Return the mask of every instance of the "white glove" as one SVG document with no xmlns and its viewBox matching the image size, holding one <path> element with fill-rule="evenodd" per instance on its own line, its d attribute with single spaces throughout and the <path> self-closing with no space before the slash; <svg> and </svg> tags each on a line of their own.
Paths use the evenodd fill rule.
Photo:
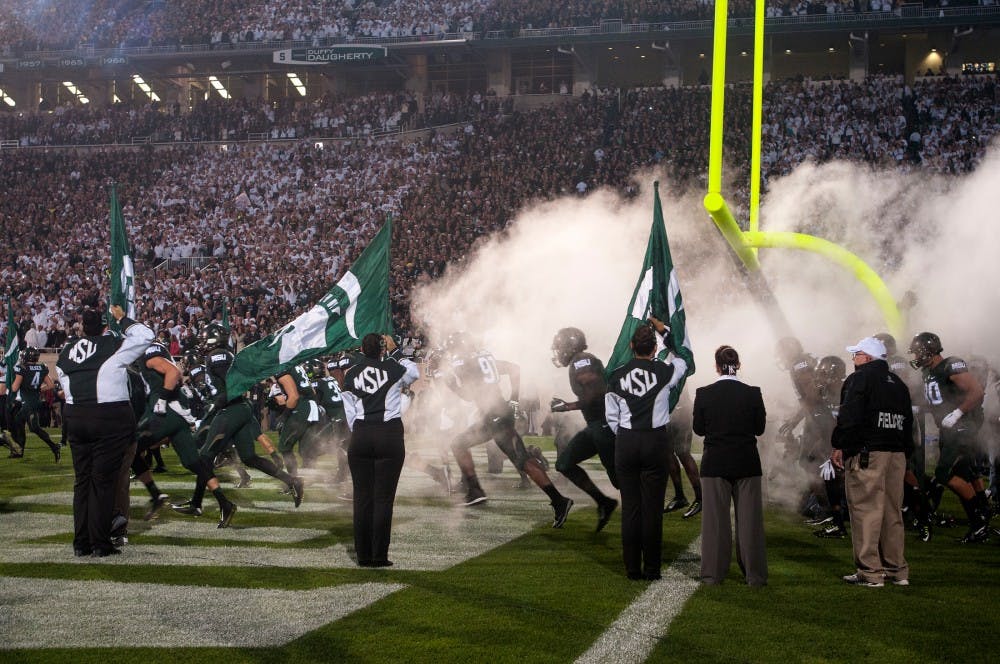
<svg viewBox="0 0 1000 664">
<path fill-rule="evenodd" d="M 167 411 L 167 402 L 164 398 L 159 398 L 156 402 L 153 408 L 153 413 L 157 415 L 165 415 Z"/>
<path fill-rule="evenodd" d="M 962 410 L 957 408 L 941 419 L 941 427 L 950 429 L 955 426 L 955 425 L 964 414 Z"/>
<path fill-rule="evenodd" d="M 514 419 L 519 419 L 520 415 L 520 408 L 518 400 L 511 400 L 507 403 L 512 412 Z"/>
<path fill-rule="evenodd" d="M 567 402 L 562 399 L 557 397 L 553 397 L 550 403 L 550 408 L 551 412 L 564 412 L 568 410 L 567 406 Z"/>
<path fill-rule="evenodd" d="M 824 481 L 834 480 L 836 473 L 833 465 L 832 460 L 829 459 L 820 466 L 820 476 Z"/>
<path fill-rule="evenodd" d="M 195 431 L 199 430 L 201 428 L 202 420 L 195 420 L 192 426 Z"/>
<path fill-rule="evenodd" d="M 170 409 L 182 417 L 189 425 L 193 424 L 197 421 L 188 408 L 183 407 L 179 401 L 172 401 L 168 404 Z"/>
</svg>

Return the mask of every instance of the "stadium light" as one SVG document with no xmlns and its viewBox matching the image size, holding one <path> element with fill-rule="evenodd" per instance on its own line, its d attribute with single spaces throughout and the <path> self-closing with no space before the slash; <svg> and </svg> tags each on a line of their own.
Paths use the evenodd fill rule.
<svg viewBox="0 0 1000 664">
<path fill-rule="evenodd" d="M 295 72 L 288 72 L 287 75 L 288 79 L 295 88 L 300 95 L 301 96 L 305 97 L 307 93 L 305 85 L 303 84 L 301 80 Z"/>
<path fill-rule="evenodd" d="M 225 99 L 229 99 L 232 97 L 228 91 L 215 75 L 209 75 L 209 82 L 214 89 Z"/>
<path fill-rule="evenodd" d="M 77 86 L 70 81 L 65 81 L 61 84 L 78 100 L 83 104 L 88 104 L 89 100 L 82 92 Z"/>
<path fill-rule="evenodd" d="M 132 79 L 139 88 L 149 97 L 151 101 L 161 101 L 158 96 L 139 74 L 133 74 Z"/>
<path fill-rule="evenodd" d="M 16 106 L 15 100 L 8 95 L 0 88 L 0 101 L 2 101 L 8 106 L 12 107 Z"/>
</svg>

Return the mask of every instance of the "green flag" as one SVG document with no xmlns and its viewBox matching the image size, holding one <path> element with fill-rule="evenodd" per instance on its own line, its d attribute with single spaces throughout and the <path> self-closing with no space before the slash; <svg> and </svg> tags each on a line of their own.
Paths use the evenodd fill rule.
<svg viewBox="0 0 1000 664">
<path fill-rule="evenodd" d="M 312 308 L 275 332 L 243 349 L 237 354 L 226 378 L 227 393 L 233 396 L 241 394 L 258 382 L 314 357 L 358 346 L 362 337 L 369 333 L 392 333 L 392 324 L 388 287 L 392 223 L 390 218 L 354 264 Z"/>
<path fill-rule="evenodd" d="M 8 314 L 8 319 L 6 335 L 4 361 L 6 372 L 6 386 L 9 392 L 14 379 L 14 373 L 18 358 L 19 350 L 19 346 L 17 332 L 17 325 L 15 320 L 13 307 L 11 299 L 9 295 L 6 299 Z"/>
<path fill-rule="evenodd" d="M 116 191 L 116 186 L 112 183 L 110 198 L 111 254 L 111 267 L 110 276 L 111 286 L 110 305 L 117 305 L 121 307 L 129 318 L 135 318 L 136 314 L 135 304 L 134 265 L 131 256 L 124 223 Z"/>
<path fill-rule="evenodd" d="M 222 308 L 221 326 L 228 332 L 231 330 L 230 326 L 228 306 L 228 295 L 223 299 Z"/>
<path fill-rule="evenodd" d="M 652 315 L 669 326 L 671 343 L 675 354 L 687 363 L 687 370 L 684 378 L 671 396 L 670 407 L 672 411 L 681 392 L 684 380 L 695 372 L 695 364 L 686 328 L 685 312 L 679 285 L 671 256 L 656 182 L 654 186 L 654 215 L 643 266 L 617 341 L 610 359 L 607 363 L 608 374 L 632 359 L 630 343 L 634 331 Z"/>
</svg>

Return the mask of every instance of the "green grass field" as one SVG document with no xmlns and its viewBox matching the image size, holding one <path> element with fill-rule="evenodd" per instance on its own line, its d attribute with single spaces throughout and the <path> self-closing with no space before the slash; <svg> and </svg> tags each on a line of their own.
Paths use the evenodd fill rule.
<svg viewBox="0 0 1000 664">
<path fill-rule="evenodd" d="M 509 464 L 501 476 L 481 475 L 491 501 L 478 508 L 463 508 L 420 473 L 405 470 L 397 501 L 391 570 L 361 570 L 346 557 L 351 543 L 350 505 L 335 498 L 340 489 L 323 478 L 332 462 L 310 480 L 302 508 L 295 510 L 277 483 L 256 474 L 253 488 L 226 491 L 241 507 L 231 531 L 216 531 L 214 506 L 197 520 L 167 511 L 151 523 L 140 521 L 148 493 L 133 483 L 133 518 L 125 554 L 112 560 L 74 559 L 70 548 L 72 469 L 68 453 L 58 466 L 42 443 L 30 439 L 26 457 L 20 461 L 0 459 L 0 658 L 5 662 L 171 662 L 194 661 L 285 662 L 329 661 L 394 662 L 570 662 L 584 654 L 629 607 L 651 589 L 649 583 L 627 581 L 621 564 L 618 517 L 600 535 L 593 532 L 596 514 L 588 499 L 569 491 L 578 502 L 563 530 L 549 528 L 551 512 L 539 491 L 519 489 Z M 736 565 L 724 586 L 697 588 L 653 648 L 646 661 L 759 662 L 855 662 L 982 661 L 997 626 L 1000 549 L 996 542 L 966 547 L 955 542 L 965 529 L 938 530 L 930 544 L 907 537 L 912 586 L 870 589 L 845 586 L 839 576 L 852 571 L 850 542 L 816 539 L 796 516 L 770 509 L 767 516 L 770 586 L 755 590 L 742 585 Z M 699 523 L 673 514 L 664 517 L 664 564 L 679 558 L 698 534 Z M 191 480 L 168 449 L 164 454 L 170 472 L 154 476 L 175 501 L 183 499 Z M 625 643 L 649 638 L 651 626 L 640 621 L 619 634 Z M 601 661 L 633 661 L 624 654 Z"/>
</svg>

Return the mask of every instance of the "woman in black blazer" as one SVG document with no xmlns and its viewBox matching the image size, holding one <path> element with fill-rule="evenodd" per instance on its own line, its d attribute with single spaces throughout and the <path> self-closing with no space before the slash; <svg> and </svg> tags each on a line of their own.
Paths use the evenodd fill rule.
<svg viewBox="0 0 1000 664">
<path fill-rule="evenodd" d="M 735 504 L 737 560 L 749 586 L 766 586 L 767 569 L 763 519 L 761 478 L 762 472 L 756 437 L 764 432 L 766 415 L 760 388 L 741 383 L 736 376 L 740 363 L 738 352 L 730 346 L 721 346 L 715 353 L 716 368 L 720 377 L 714 384 L 696 390 L 693 412 L 693 431 L 704 438 L 704 451 L 701 464 L 703 502 L 701 575 L 703 583 L 714 585 L 722 583 L 731 567 L 732 535 L 729 516 L 731 503 Z"/>
</svg>

